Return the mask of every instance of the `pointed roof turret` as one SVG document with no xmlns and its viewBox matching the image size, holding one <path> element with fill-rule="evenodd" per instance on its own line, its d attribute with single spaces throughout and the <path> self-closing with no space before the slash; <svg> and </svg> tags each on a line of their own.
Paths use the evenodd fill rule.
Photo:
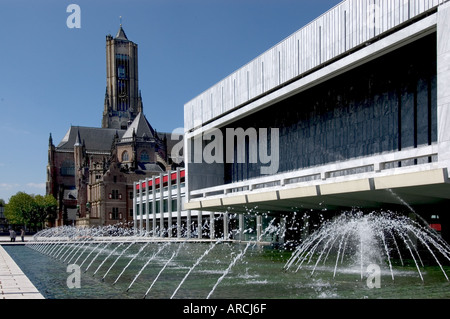
<svg viewBox="0 0 450 319">
<path fill-rule="evenodd" d="M 122 24 L 120 24 L 120 27 L 115 37 L 115 39 L 123 40 L 128 41 L 128 39 L 122 27 Z"/>
<path fill-rule="evenodd" d="M 149 123 L 143 113 L 139 113 L 134 120 L 129 126 L 122 138 L 133 138 L 134 135 L 139 138 L 144 137 L 149 137 L 151 138 L 155 136 L 155 131 Z"/>
<path fill-rule="evenodd" d="M 77 134 L 76 140 L 74 146 L 75 147 L 82 146 L 81 142 L 80 133 L 78 129 Z"/>
</svg>

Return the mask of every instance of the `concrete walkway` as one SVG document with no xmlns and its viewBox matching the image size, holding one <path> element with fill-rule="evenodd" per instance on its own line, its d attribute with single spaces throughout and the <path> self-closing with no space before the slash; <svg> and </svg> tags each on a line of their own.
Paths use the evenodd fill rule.
<svg viewBox="0 0 450 319">
<path fill-rule="evenodd" d="M 19 241 L 13 243 L 9 243 L 9 236 L 6 240 L 0 240 L 0 299 L 44 299 L 43 295 L 38 290 L 26 276 L 19 267 L 1 245 L 2 244 L 15 244 L 13 245 L 24 244 L 18 236 Z"/>
</svg>

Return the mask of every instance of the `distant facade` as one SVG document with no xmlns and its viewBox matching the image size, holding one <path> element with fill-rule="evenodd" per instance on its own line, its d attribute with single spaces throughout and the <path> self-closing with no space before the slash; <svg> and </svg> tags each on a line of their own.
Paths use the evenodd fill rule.
<svg viewBox="0 0 450 319">
<path fill-rule="evenodd" d="M 120 222 L 127 223 L 133 221 L 133 183 L 143 178 L 163 173 L 172 166 L 168 155 L 170 150 L 167 144 L 167 137 L 165 133 L 158 133 L 150 124 L 143 113 L 142 100 L 138 85 L 137 45 L 128 40 L 121 25 L 115 38 L 108 34 L 106 42 L 107 86 L 101 128 L 78 126 L 71 126 L 59 144 L 55 145 L 51 135 L 49 139 L 46 192 L 54 196 L 58 202 L 58 216 L 53 226 L 67 225 L 88 226 L 95 226 L 115 224 Z"/>
</svg>

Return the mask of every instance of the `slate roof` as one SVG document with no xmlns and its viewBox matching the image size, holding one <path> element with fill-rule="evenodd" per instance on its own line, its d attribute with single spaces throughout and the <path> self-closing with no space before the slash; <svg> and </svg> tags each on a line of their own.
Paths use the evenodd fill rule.
<svg viewBox="0 0 450 319">
<path fill-rule="evenodd" d="M 71 126 L 64 137 L 56 148 L 62 150 L 72 150 L 73 152 L 74 145 L 78 142 L 84 143 L 87 152 L 110 152 L 113 140 L 116 133 L 118 134 L 119 138 L 121 138 L 125 132 L 125 130 L 121 130 L 105 128 L 100 128 L 77 126 Z"/>
<path fill-rule="evenodd" d="M 137 137 L 140 138 L 144 137 L 153 138 L 155 137 L 155 131 L 142 113 L 139 113 L 134 120 L 129 126 L 125 133 L 123 134 L 122 138 L 124 139 L 128 139 L 133 137 L 133 131 L 134 131 Z"/>
<path fill-rule="evenodd" d="M 138 163 L 137 166 L 136 172 L 142 171 L 151 172 L 159 172 L 163 173 L 165 172 L 158 164 L 152 163 Z"/>
<path fill-rule="evenodd" d="M 115 37 L 115 39 L 124 40 L 128 41 L 128 39 L 122 27 L 122 25 L 120 25 L 119 31 L 117 33 Z"/>
</svg>

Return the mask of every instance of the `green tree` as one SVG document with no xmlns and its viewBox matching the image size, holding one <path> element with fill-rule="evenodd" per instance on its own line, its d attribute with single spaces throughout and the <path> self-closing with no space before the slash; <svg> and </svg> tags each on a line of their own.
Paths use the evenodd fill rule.
<svg viewBox="0 0 450 319">
<path fill-rule="evenodd" d="M 54 219 L 56 215 L 57 203 L 56 199 L 51 195 L 36 195 L 36 196 L 27 194 L 23 192 L 18 192 L 17 194 L 12 196 L 5 208 L 5 216 L 10 224 L 17 225 L 24 225 L 36 229 L 39 227 L 43 228 L 45 221 L 50 219 Z"/>
<path fill-rule="evenodd" d="M 2 217 L 3 220 L 4 217 L 4 208 L 6 205 L 4 200 L 0 198 L 0 209 L 1 207 L 0 211 L 2 211 L 3 213 L 1 217 Z"/>
<path fill-rule="evenodd" d="M 17 194 L 12 196 L 9 201 L 5 208 L 5 216 L 9 223 L 15 225 L 19 225 L 23 224 L 26 225 L 32 215 L 35 208 L 35 202 L 33 196 L 30 195 L 23 192 L 18 192 Z"/>
<path fill-rule="evenodd" d="M 35 213 L 34 217 L 35 221 L 35 225 L 43 228 L 45 221 L 49 220 L 53 220 L 56 218 L 57 202 L 55 198 L 51 195 L 44 195 L 46 196 L 39 195 L 34 196 L 35 204 Z"/>
</svg>

